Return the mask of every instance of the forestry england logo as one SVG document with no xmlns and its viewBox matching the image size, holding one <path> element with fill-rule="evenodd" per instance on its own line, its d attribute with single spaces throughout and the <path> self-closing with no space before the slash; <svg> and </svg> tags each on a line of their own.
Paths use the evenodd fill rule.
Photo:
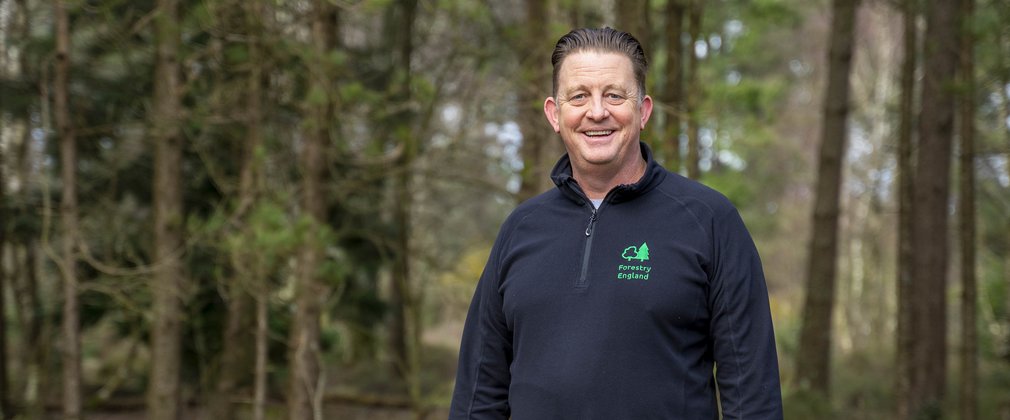
<svg viewBox="0 0 1010 420">
<path fill-rule="evenodd" d="M 617 280 L 648 280 L 652 267 L 640 264 L 649 260 L 649 248 L 647 244 L 643 242 L 640 246 L 631 246 L 625 247 L 620 257 L 629 262 L 628 264 L 619 264 L 617 268 Z M 639 264 L 635 265 L 630 264 L 636 260 Z"/>
</svg>

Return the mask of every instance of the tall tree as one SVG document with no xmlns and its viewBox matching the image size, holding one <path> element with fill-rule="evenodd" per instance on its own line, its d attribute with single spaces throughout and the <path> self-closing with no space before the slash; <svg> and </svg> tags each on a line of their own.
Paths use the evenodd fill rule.
<svg viewBox="0 0 1010 420">
<path fill-rule="evenodd" d="M 550 1 L 525 0 L 523 4 L 525 17 L 520 37 L 514 52 L 518 58 L 520 75 L 517 81 L 519 125 L 522 136 L 520 152 L 523 162 L 518 200 L 524 201 L 544 191 L 547 187 L 549 181 L 547 172 L 553 163 L 546 158 L 547 150 L 552 150 L 550 142 L 555 141 L 550 133 L 543 115 L 544 92 L 549 92 L 551 84 L 550 75 L 543 64 L 544 50 L 551 47 L 544 42 L 548 39 Z"/>
<path fill-rule="evenodd" d="M 630 33 L 637 38 L 646 50 L 647 56 L 651 56 L 650 52 L 651 46 L 650 0 L 630 0 L 632 1 L 615 2 L 614 6 L 617 16 L 616 29 Z"/>
<path fill-rule="evenodd" d="M 960 57 L 959 68 L 960 80 L 959 123 L 960 153 L 959 157 L 960 181 L 959 192 L 960 260 L 962 290 L 961 301 L 961 349 L 960 406 L 961 420 L 973 420 L 977 419 L 978 387 L 977 285 L 976 268 L 975 178 L 974 165 L 975 150 L 974 97 L 974 40 L 971 24 L 961 26 L 960 39 Z M 974 0 L 961 0 L 961 10 L 964 14 L 963 18 L 965 22 L 971 22 L 974 6 Z"/>
<path fill-rule="evenodd" d="M 62 250 L 59 264 L 63 277 L 63 312 L 62 323 L 63 413 L 65 419 L 81 419 L 81 363 L 76 244 L 78 233 L 78 211 L 76 187 L 77 154 L 75 133 L 71 119 L 71 113 L 69 104 L 70 44 L 71 40 L 68 14 L 63 0 L 54 0 L 53 9 L 55 24 L 56 55 L 55 76 L 53 85 L 54 107 L 53 111 L 60 145 L 62 180 L 61 210 L 62 236 Z"/>
<path fill-rule="evenodd" d="M 7 243 L 7 227 L 5 223 L 0 225 L 0 420 L 5 420 L 12 417 L 9 397 L 10 393 L 7 364 L 8 346 L 7 337 L 6 296 L 7 272 L 3 262 L 5 258 L 5 250 Z M 6 163 L 6 155 L 3 148 L 0 148 L 0 220 L 9 220 L 8 211 L 8 199 L 6 195 L 6 181 L 4 175 Z"/>
<path fill-rule="evenodd" d="M 157 267 L 151 280 L 153 307 L 151 334 L 151 369 L 147 396 L 148 418 L 152 420 L 176 420 L 180 418 L 181 388 L 180 378 L 181 360 L 181 331 L 183 319 L 183 301 L 187 287 L 181 256 L 184 246 L 183 242 L 182 161 L 183 138 L 181 130 L 182 110 L 178 55 L 180 39 L 178 0 L 157 0 L 154 23 L 156 48 L 154 76 L 154 91 L 150 116 L 150 138 L 155 143 L 154 176 L 152 189 L 154 212 L 154 247 L 153 258 Z"/>
<path fill-rule="evenodd" d="M 835 295 L 840 187 L 842 183 L 841 167 L 844 159 L 849 107 L 850 85 L 849 81 L 852 61 L 857 0 L 832 0 L 832 21 L 828 59 L 828 74 L 824 103 L 812 234 L 808 266 L 806 296 L 804 305 L 796 375 L 801 388 L 808 388 L 826 398 L 829 394 L 832 324 Z"/>
<path fill-rule="evenodd" d="M 701 175 L 700 166 L 700 123 L 699 106 L 701 102 L 702 88 L 699 76 L 699 62 L 700 58 L 697 49 L 699 43 L 705 43 L 705 38 L 701 30 L 704 5 L 703 0 L 693 0 L 688 11 L 688 31 L 690 38 L 690 44 L 688 48 L 686 113 L 687 123 L 687 136 L 688 144 L 686 160 L 687 176 L 692 179 L 699 179 Z"/>
<path fill-rule="evenodd" d="M 318 275 L 322 262 L 322 245 L 319 238 L 310 233 L 301 250 L 296 282 L 294 318 L 290 333 L 289 360 L 291 373 L 288 400 L 288 418 L 294 420 L 319 418 L 322 393 L 321 384 L 320 319 L 323 301 L 326 297 L 326 289 Z M 326 207 L 324 199 L 323 186 L 325 172 L 324 155 L 330 143 L 331 133 L 330 119 L 333 114 L 334 101 L 325 59 L 336 47 L 339 16 L 337 7 L 326 0 L 316 0 L 313 4 L 312 38 L 313 50 L 311 83 L 313 91 L 322 92 L 322 100 L 311 100 L 308 109 L 308 131 L 305 136 L 301 153 L 301 204 L 304 217 L 314 226 L 322 226 L 326 219 Z M 314 227 L 313 232 L 320 231 Z"/>
<path fill-rule="evenodd" d="M 683 92 L 683 62 L 684 50 L 682 40 L 682 25 L 686 8 L 681 0 L 668 0 L 665 9 L 665 30 L 666 56 L 665 79 L 662 96 L 665 107 L 663 142 L 665 165 L 668 169 L 675 172 L 680 171 L 680 144 L 681 122 L 684 115 Z"/>
<path fill-rule="evenodd" d="M 922 82 L 922 106 L 920 115 L 912 226 L 912 272 L 916 290 L 911 331 L 915 344 L 909 381 L 912 385 L 909 415 L 913 418 L 939 418 L 943 415 L 946 383 L 946 329 L 947 314 L 946 297 L 948 257 L 948 207 L 955 98 L 953 89 L 958 58 L 958 43 L 960 7 L 959 0 L 938 0 L 927 4 L 924 60 Z"/>
<path fill-rule="evenodd" d="M 251 269 L 257 266 L 254 261 L 249 261 L 248 255 L 238 250 L 231 250 L 234 275 L 222 286 L 226 307 L 226 323 L 223 331 L 220 370 L 216 386 L 217 396 L 208 402 L 214 418 L 222 420 L 234 419 L 237 415 L 232 403 L 241 398 L 240 392 L 251 376 L 259 379 L 260 360 L 253 358 L 253 347 L 258 358 L 260 330 L 254 324 L 254 312 L 260 308 L 259 300 L 265 305 L 267 296 L 261 296 L 262 282 L 259 273 Z M 249 214 L 254 206 L 258 190 L 255 180 L 259 171 L 258 166 L 257 151 L 261 144 L 262 94 L 262 55 L 260 50 L 262 6 L 262 0 L 247 0 L 222 7 L 224 15 L 239 10 L 242 21 L 234 23 L 240 27 L 248 54 L 247 61 L 235 67 L 248 68 L 244 92 L 245 112 L 238 117 L 245 127 L 244 137 L 240 137 L 241 162 L 237 194 L 234 211 L 234 228 L 240 236 L 252 236 L 250 231 L 255 229 L 249 222 Z M 260 383 L 256 382 L 254 386 L 253 418 L 262 420 L 262 407 L 258 392 Z M 248 369 L 251 362 L 256 366 L 253 370 Z"/>
<path fill-rule="evenodd" d="M 411 261 L 414 252 L 412 246 L 414 199 L 414 167 L 420 148 L 420 141 L 413 127 L 416 117 L 415 113 L 409 110 L 412 106 L 407 106 L 405 111 L 397 117 L 399 126 L 396 132 L 397 140 L 403 147 L 399 163 L 399 175 L 395 186 L 396 192 L 395 216 L 397 228 L 397 258 L 394 264 L 393 301 L 393 329 L 400 372 L 406 381 L 409 396 L 416 412 L 420 414 L 421 406 L 420 361 L 420 296 L 417 292 Z M 411 87 L 414 76 L 410 65 L 414 54 L 414 28 L 417 11 L 417 0 L 402 0 L 398 2 L 400 14 L 396 24 L 397 33 L 395 44 L 400 77 L 394 89 L 401 89 L 397 97 L 407 104 L 414 102 Z"/>
<path fill-rule="evenodd" d="M 899 419 L 908 419 L 911 383 L 910 383 L 914 342 L 911 330 L 914 288 L 912 286 L 912 255 L 911 234 L 913 191 L 913 175 L 912 130 L 915 114 L 913 103 L 915 84 L 915 73 L 917 58 L 918 30 L 916 24 L 918 13 L 917 0 L 904 0 L 902 4 L 903 42 L 903 56 L 900 77 L 900 103 L 899 107 L 900 119 L 897 143 L 899 209 L 898 213 L 897 294 L 897 336 L 895 365 L 898 375 L 896 375 L 897 415 Z"/>
</svg>

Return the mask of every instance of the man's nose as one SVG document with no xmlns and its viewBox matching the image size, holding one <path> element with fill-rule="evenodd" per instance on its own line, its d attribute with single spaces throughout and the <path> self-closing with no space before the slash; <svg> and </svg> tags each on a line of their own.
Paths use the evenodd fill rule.
<svg viewBox="0 0 1010 420">
<path fill-rule="evenodd" d="M 587 116 L 588 118 L 596 121 L 606 119 L 609 115 L 609 111 L 606 106 L 602 98 L 593 98 L 591 101 L 591 106 Z"/>
</svg>

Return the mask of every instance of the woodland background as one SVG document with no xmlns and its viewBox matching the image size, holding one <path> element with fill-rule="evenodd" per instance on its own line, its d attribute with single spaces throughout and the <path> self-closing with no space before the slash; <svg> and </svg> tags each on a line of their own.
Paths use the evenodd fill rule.
<svg viewBox="0 0 1010 420">
<path fill-rule="evenodd" d="M 643 136 L 666 166 L 720 190 L 739 207 L 763 257 L 776 329 L 787 418 L 889 419 L 893 418 L 1010 419 L 1010 3 L 1005 0 L 632 0 L 140 0 L 0 0 L 0 414 L 3 418 L 292 418 L 444 418 L 452 388 L 462 320 L 498 226 L 516 203 L 550 187 L 546 172 L 563 150 L 540 111 L 550 87 L 550 52 L 556 39 L 573 27 L 611 25 L 638 35 L 651 61 L 647 86 L 659 106 Z"/>
</svg>

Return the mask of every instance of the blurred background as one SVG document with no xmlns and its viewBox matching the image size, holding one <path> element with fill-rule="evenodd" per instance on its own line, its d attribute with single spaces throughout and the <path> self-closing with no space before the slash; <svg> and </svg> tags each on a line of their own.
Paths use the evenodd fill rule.
<svg viewBox="0 0 1010 420">
<path fill-rule="evenodd" d="M 740 210 L 762 254 L 776 329 L 787 418 L 889 419 L 898 418 L 1010 419 L 1010 34 L 1010 2 L 1003 0 L 631 0 L 102 0 L 0 0 L 0 414 L 4 418 L 294 419 L 445 418 L 452 390 L 460 335 L 467 307 L 499 225 L 517 203 L 552 187 L 546 173 L 564 149 L 543 116 L 542 105 L 551 88 L 550 54 L 557 39 L 573 27 L 610 25 L 638 36 L 650 60 L 647 87 L 658 106 L 643 136 L 664 166 L 724 192 Z"/>
</svg>

